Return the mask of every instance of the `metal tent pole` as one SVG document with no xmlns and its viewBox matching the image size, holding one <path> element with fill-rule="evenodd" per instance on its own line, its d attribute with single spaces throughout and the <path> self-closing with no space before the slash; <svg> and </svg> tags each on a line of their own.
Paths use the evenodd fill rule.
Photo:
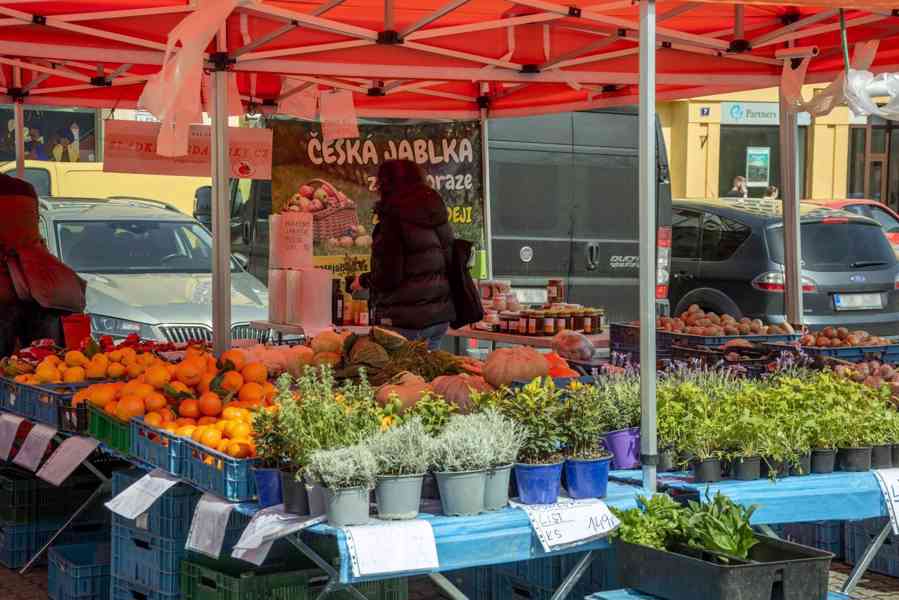
<svg viewBox="0 0 899 600">
<path fill-rule="evenodd" d="M 651 493 L 656 491 L 656 472 L 657 450 L 656 427 L 656 359 L 655 330 L 656 310 L 655 306 L 656 270 L 656 179 L 655 76 L 656 19 L 655 0 L 640 0 L 639 66 L 639 142 L 638 146 L 639 174 L 639 203 L 640 267 L 639 271 L 640 359 L 641 426 L 641 449 L 644 490 Z"/>
<path fill-rule="evenodd" d="M 24 124 L 24 112 L 23 99 L 20 97 L 16 97 L 13 102 L 14 108 L 14 122 L 16 174 L 17 177 L 24 180 L 25 176 Z M 21 69 L 18 67 L 14 67 L 14 88 L 21 89 Z"/>
<path fill-rule="evenodd" d="M 487 266 L 487 278 L 492 280 L 493 274 L 492 220 L 490 197 L 490 176 L 489 153 L 488 120 L 488 109 L 485 101 L 480 111 L 482 155 L 483 212 L 485 243 Z M 483 81 L 480 86 L 481 98 L 488 99 L 489 85 Z"/>
<path fill-rule="evenodd" d="M 211 116 L 212 126 L 211 155 L 212 165 L 212 191 L 213 207 L 212 214 L 213 254 L 212 317 L 214 350 L 218 355 L 228 349 L 231 341 L 231 250 L 230 227 L 229 176 L 228 137 L 228 71 L 223 68 L 217 68 L 211 74 L 214 97 Z M 223 35 L 219 34 L 221 51 Z"/>
<path fill-rule="evenodd" d="M 785 307 L 787 321 L 794 325 L 802 325 L 803 308 L 801 262 L 800 212 L 799 208 L 800 188 L 798 177 L 797 126 L 797 117 L 795 112 L 790 111 L 781 98 L 779 127 L 780 147 L 780 160 L 783 194 Z"/>
</svg>

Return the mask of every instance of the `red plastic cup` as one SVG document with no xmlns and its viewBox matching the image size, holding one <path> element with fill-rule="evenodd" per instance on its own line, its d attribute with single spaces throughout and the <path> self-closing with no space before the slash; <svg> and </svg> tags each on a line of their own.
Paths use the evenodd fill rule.
<svg viewBox="0 0 899 600">
<path fill-rule="evenodd" d="M 74 314 L 63 317 L 62 321 L 65 345 L 68 350 L 78 350 L 83 340 L 91 336 L 91 320 L 89 315 L 83 314 Z"/>
</svg>

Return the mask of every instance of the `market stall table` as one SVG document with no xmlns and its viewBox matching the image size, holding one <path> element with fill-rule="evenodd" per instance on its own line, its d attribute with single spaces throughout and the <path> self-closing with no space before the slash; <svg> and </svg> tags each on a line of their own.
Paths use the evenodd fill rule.
<svg viewBox="0 0 899 600">
<path fill-rule="evenodd" d="M 553 336 L 526 336 L 497 332 L 493 332 L 476 329 L 469 327 L 458 329 L 451 329 L 447 334 L 455 339 L 455 354 L 462 354 L 462 339 L 472 339 L 490 342 L 494 350 L 497 344 L 505 344 L 548 349 L 552 347 Z M 609 348 L 609 332 L 603 332 L 599 334 L 586 336 L 595 348 L 604 349 Z"/>
<path fill-rule="evenodd" d="M 699 495 L 700 500 L 704 500 L 707 493 L 711 497 L 720 492 L 743 506 L 757 505 L 750 522 L 770 532 L 768 525 L 799 522 L 856 520 L 888 516 L 881 489 L 872 471 L 862 472 L 838 472 L 820 475 L 794 476 L 773 480 L 763 479 L 752 481 L 725 480 L 713 483 L 696 483 L 691 474 L 685 472 L 661 473 L 658 479 L 660 489 L 667 491 L 693 492 Z M 842 592 L 850 594 L 891 532 L 891 525 L 888 521 L 880 534 L 872 541 L 854 568 L 852 573 Z M 639 485 L 643 474 L 637 470 L 611 472 L 609 477 L 619 482 Z"/>
</svg>

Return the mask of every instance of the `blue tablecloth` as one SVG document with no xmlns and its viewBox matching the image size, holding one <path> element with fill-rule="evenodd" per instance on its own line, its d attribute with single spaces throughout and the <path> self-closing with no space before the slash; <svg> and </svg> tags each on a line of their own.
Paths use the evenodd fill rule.
<svg viewBox="0 0 899 600">
<path fill-rule="evenodd" d="M 888 515 L 877 480 L 872 472 L 851 473 L 839 472 L 833 474 L 783 478 L 775 481 L 766 479 L 746 482 L 727 480 L 716 483 L 694 483 L 691 473 L 660 473 L 658 480 L 659 489 L 690 490 L 698 491 L 703 497 L 707 489 L 712 496 L 718 491 L 745 506 L 756 504 L 758 508 L 751 519 L 754 524 L 771 524 L 805 522 L 827 520 L 856 520 Z M 642 483 L 641 471 L 614 471 L 609 475 L 618 481 L 635 484 Z"/>
<path fill-rule="evenodd" d="M 547 556 L 533 531 L 526 513 L 521 509 L 507 508 L 500 511 L 472 517 L 450 517 L 424 514 L 419 517 L 430 522 L 434 530 L 440 567 L 437 571 L 450 571 L 472 567 L 521 561 Z M 343 530 L 323 524 L 309 528 L 303 535 L 319 535 L 336 537 L 340 560 L 340 583 L 351 583 L 385 578 L 381 576 L 353 578 L 345 537 Z M 623 509 L 636 507 L 635 497 L 641 491 L 633 486 L 610 482 L 607 496 L 604 500 L 610 506 Z M 605 539 L 565 550 L 557 551 L 552 554 L 607 548 L 608 544 Z M 392 577 L 405 577 L 416 573 L 404 572 L 390 575 Z"/>
</svg>

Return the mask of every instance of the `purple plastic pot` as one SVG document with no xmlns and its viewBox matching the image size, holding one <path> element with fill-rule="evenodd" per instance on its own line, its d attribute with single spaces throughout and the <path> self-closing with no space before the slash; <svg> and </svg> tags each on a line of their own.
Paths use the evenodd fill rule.
<svg viewBox="0 0 899 600">
<path fill-rule="evenodd" d="M 640 466 L 640 427 L 634 427 L 610 432 L 605 435 L 605 443 L 607 448 L 613 455 L 613 469 L 619 470 L 624 469 L 631 469 Z"/>
<path fill-rule="evenodd" d="M 514 468 L 519 497 L 523 504 L 552 504 L 557 502 L 559 496 L 563 463 L 549 464 L 536 465 L 517 463 Z"/>
</svg>

